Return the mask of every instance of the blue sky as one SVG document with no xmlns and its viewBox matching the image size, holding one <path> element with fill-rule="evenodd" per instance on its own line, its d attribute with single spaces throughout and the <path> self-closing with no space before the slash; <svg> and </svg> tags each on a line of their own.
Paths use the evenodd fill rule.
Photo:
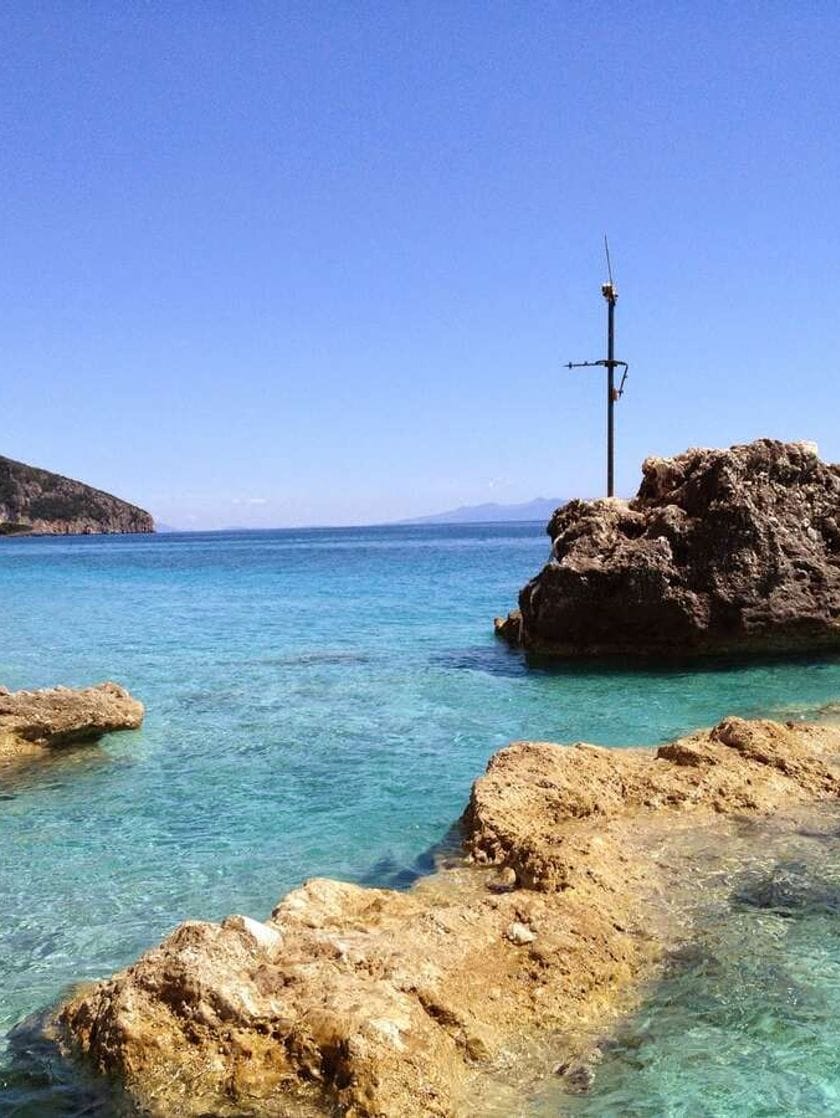
<svg viewBox="0 0 840 1118">
<path fill-rule="evenodd" d="M 632 364 L 627 393 L 618 408 L 618 491 L 635 491 L 642 457 L 771 436 L 816 439 L 825 458 L 839 460 L 837 310 L 840 86 L 836 62 L 840 8 L 828 3 L 242 3 L 33 3 L 2 8 L 0 331 L 0 453 L 86 480 L 149 507 L 160 519 L 183 527 L 357 523 L 416 515 L 467 503 L 598 493 L 603 489 L 603 392 L 600 374 L 563 370 L 563 361 L 603 355 L 602 237 L 609 232 L 618 287 L 618 355 Z"/>
</svg>

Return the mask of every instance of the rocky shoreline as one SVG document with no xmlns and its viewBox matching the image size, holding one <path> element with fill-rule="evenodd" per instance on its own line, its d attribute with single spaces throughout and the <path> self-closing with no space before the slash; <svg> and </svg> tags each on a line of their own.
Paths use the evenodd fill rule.
<svg viewBox="0 0 840 1118">
<path fill-rule="evenodd" d="M 497 753 L 474 787 L 463 821 L 464 858 L 402 893 L 315 879 L 283 898 L 265 923 L 237 914 L 220 923 L 187 922 L 126 970 L 71 997 L 53 1019 L 50 1031 L 64 1050 L 119 1081 L 142 1112 L 159 1116 L 341 1114 L 354 1118 L 474 1115 L 483 1111 L 477 1100 L 499 1097 L 528 1053 L 585 1079 L 581 1061 L 594 1033 L 630 1004 L 641 982 L 654 972 L 671 937 L 663 902 L 675 869 L 650 853 L 687 827 L 723 827 L 728 819 L 756 816 L 812 802 L 835 803 L 840 795 L 840 728 L 730 719 L 653 751 L 518 742 Z"/>
<path fill-rule="evenodd" d="M 0 762 L 24 760 L 45 756 L 65 746 L 96 741 L 107 733 L 140 728 L 144 715 L 144 706 L 117 683 L 105 682 L 98 685 L 79 690 L 62 687 L 30 691 L 24 690 L 12 692 L 0 687 Z"/>
<path fill-rule="evenodd" d="M 518 609 L 495 621 L 495 632 L 512 645 L 540 655 L 571 658 L 624 657 L 679 657 L 840 652 L 840 466 L 822 463 L 813 444 L 760 440 L 725 450 L 693 449 L 673 458 L 650 458 L 643 462 L 641 487 L 633 500 L 572 501 L 555 512 L 546 530 L 552 542 L 551 560 L 520 592 Z"/>
</svg>

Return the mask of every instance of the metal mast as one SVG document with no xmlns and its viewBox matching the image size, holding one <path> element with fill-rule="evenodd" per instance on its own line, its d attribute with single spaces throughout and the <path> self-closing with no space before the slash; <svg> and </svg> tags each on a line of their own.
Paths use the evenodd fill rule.
<svg viewBox="0 0 840 1118">
<path fill-rule="evenodd" d="M 607 356 L 605 360 L 568 363 L 566 367 L 573 368 L 598 366 L 607 368 L 607 497 L 614 497 L 614 406 L 623 393 L 629 367 L 626 362 L 615 359 L 615 307 L 618 296 L 617 290 L 613 281 L 608 242 L 605 236 L 605 248 L 609 280 L 601 286 L 601 292 L 607 303 Z M 624 371 L 619 387 L 615 388 L 615 368 L 622 366 Z"/>
</svg>

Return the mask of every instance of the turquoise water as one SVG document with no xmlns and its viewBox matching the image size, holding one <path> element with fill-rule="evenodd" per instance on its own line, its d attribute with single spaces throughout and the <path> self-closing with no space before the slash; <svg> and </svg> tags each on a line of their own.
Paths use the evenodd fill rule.
<svg viewBox="0 0 840 1118">
<path fill-rule="evenodd" d="M 119 680 L 148 704 L 145 728 L 1 778 L 0 1030 L 55 1000 L 70 982 L 104 975 L 127 962 L 186 917 L 216 919 L 233 910 L 264 916 L 287 889 L 315 873 L 399 886 L 429 866 L 428 850 L 444 838 L 465 804 L 471 782 L 495 750 L 513 738 L 582 739 L 613 745 L 653 743 L 731 713 L 805 712 L 840 697 L 840 664 L 818 661 L 706 670 L 526 669 L 521 657 L 493 639 L 492 617 L 513 605 L 517 590 L 547 557 L 548 543 L 540 525 L 417 527 L 0 541 L 0 579 L 3 595 L 0 683 L 12 688 Z M 20 1070 L 18 1053 L 0 1086 L 0 1112 L 27 1115 L 83 1113 L 75 1096 Z"/>
<path fill-rule="evenodd" d="M 532 1112 L 535 1118 L 815 1118 L 840 1115 L 840 1071 L 837 1054 L 840 1037 L 840 809 L 834 805 L 789 834 L 773 834 L 774 821 L 748 824 L 735 852 L 718 838 L 693 854 L 697 888 L 687 907 L 694 910 L 694 928 L 638 1008 L 603 1045 L 603 1057 L 591 1066 L 595 1076 L 589 1089 L 578 1095 L 550 1086 Z"/>
</svg>

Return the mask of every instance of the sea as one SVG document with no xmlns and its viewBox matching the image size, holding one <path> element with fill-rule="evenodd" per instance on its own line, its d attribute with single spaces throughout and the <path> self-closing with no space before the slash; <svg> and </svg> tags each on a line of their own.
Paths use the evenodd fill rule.
<svg viewBox="0 0 840 1118">
<path fill-rule="evenodd" d="M 471 786 L 493 752 L 512 740 L 589 741 L 613 747 L 658 743 L 731 714 L 805 719 L 840 699 L 840 660 L 661 666 L 532 664 L 494 638 L 492 620 L 514 606 L 518 590 L 548 558 L 549 542 L 541 523 L 165 534 L 127 537 L 11 538 L 0 541 L 0 684 L 12 689 L 119 681 L 147 705 L 144 727 L 0 776 L 0 1115 L 28 1118 L 109 1113 L 80 1073 L 37 1049 L 27 1025 L 76 983 L 109 975 L 188 918 L 216 920 L 233 911 L 264 918 L 284 893 L 312 875 L 404 889 L 434 866 L 434 852 L 451 840 Z M 558 1091 L 523 1101 L 522 1114 L 742 1118 L 840 1114 L 840 885 L 840 840 L 825 831 L 795 872 L 821 875 L 823 900 L 782 913 L 737 903 L 718 916 L 717 946 L 672 966 L 606 1050 L 585 1097 Z"/>
</svg>

